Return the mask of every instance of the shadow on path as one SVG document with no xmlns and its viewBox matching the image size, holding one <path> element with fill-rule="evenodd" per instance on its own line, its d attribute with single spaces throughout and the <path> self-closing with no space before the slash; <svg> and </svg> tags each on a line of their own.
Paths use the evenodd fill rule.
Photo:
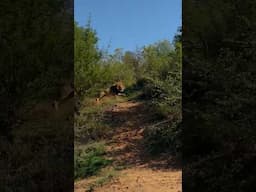
<svg viewBox="0 0 256 192">
<path fill-rule="evenodd" d="M 109 124 L 113 128 L 114 132 L 109 140 L 108 145 L 108 157 L 114 160 L 114 164 L 118 166 L 143 168 L 147 167 L 156 170 L 175 170 L 181 168 L 180 162 L 176 157 L 166 154 L 162 154 L 157 156 L 153 156 L 147 153 L 145 149 L 145 145 L 143 141 L 143 132 L 146 127 L 153 123 L 154 118 L 147 109 L 143 102 L 137 101 L 129 101 L 125 102 L 119 103 L 110 108 L 105 111 L 105 122 Z"/>
</svg>

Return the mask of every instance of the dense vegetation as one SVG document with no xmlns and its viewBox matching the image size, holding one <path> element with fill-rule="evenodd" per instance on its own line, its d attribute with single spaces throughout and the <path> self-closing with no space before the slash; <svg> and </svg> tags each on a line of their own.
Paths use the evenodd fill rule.
<svg viewBox="0 0 256 192">
<path fill-rule="evenodd" d="M 173 41 L 163 40 L 150 45 L 145 46 L 135 51 L 124 51 L 119 48 L 112 53 L 98 48 L 98 39 L 96 31 L 92 28 L 90 21 L 85 27 L 81 27 L 75 22 L 75 86 L 77 97 L 79 112 L 75 117 L 75 140 L 76 146 L 93 142 L 99 141 L 115 130 L 110 125 L 104 121 L 104 109 L 108 106 L 112 105 L 111 100 L 104 105 L 96 106 L 92 104 L 95 98 L 99 96 L 100 91 L 107 88 L 117 81 L 122 81 L 125 85 L 128 98 L 135 98 L 143 100 L 157 123 L 147 128 L 144 139 L 149 152 L 157 154 L 161 152 L 176 152 L 180 150 L 180 130 L 179 126 L 181 119 L 181 45 L 181 31 L 179 30 Z M 81 159 L 78 153 L 75 153 L 75 159 Z"/>
<path fill-rule="evenodd" d="M 255 31 L 256 2 L 247 0 L 239 1 L 192 1 L 188 0 L 184 2 L 183 13 L 183 43 L 184 47 L 183 68 L 183 117 L 184 121 L 183 134 L 183 156 L 185 161 L 183 169 L 183 185 L 185 191 L 217 191 L 222 192 L 231 191 L 235 192 L 248 191 L 255 189 L 255 177 L 251 176 L 256 172 L 255 163 L 255 144 L 256 140 L 255 121 L 255 66 Z"/>
<path fill-rule="evenodd" d="M 66 81 L 73 82 L 73 27 L 72 8 L 73 4 L 71 1 L 55 0 L 38 1 L 24 0 L 11 2 L 7 1 L 1 1 L 0 12 L 1 12 L 0 31 L 0 48 L 1 52 L 0 65 L 0 168 L 1 172 L 0 187 L 0 191 L 64 191 L 73 188 L 71 180 L 73 170 L 72 166 L 73 158 L 72 148 L 73 146 L 73 120 L 67 121 L 66 118 L 73 114 L 73 104 L 69 110 L 64 110 L 54 118 L 54 111 L 51 106 L 51 102 L 59 97 L 59 91 Z"/>
<path fill-rule="evenodd" d="M 74 163 L 75 163 L 74 170 L 74 177 L 77 178 L 82 178 L 90 176 L 95 174 L 103 167 L 104 167 L 110 163 L 110 160 L 105 159 L 103 156 L 105 154 L 104 145 L 102 144 L 98 144 L 98 143 L 91 146 L 87 146 L 87 148 L 79 150 L 77 150 L 74 152 L 79 154 L 75 154 L 75 158 Z"/>
<path fill-rule="evenodd" d="M 94 91 L 99 88 L 105 87 L 117 80 L 122 80 L 126 86 L 129 86 L 144 78 L 151 78 L 152 80 L 167 81 L 175 78 L 173 74 L 181 74 L 181 42 L 178 36 L 178 34 L 173 43 L 171 43 L 167 40 L 160 41 L 152 45 L 146 46 L 135 52 L 128 51 L 123 53 L 122 49 L 118 48 L 111 54 L 103 50 L 99 50 L 97 46 L 98 38 L 95 30 L 91 29 L 90 20 L 85 28 L 79 26 L 75 23 L 75 86 L 79 95 L 83 96 L 88 95 Z"/>
</svg>

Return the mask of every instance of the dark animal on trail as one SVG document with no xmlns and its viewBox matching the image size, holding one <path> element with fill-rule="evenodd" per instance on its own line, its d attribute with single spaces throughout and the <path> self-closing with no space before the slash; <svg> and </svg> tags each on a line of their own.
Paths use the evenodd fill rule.
<svg viewBox="0 0 256 192">
<path fill-rule="evenodd" d="M 110 95 L 125 95 L 124 92 L 125 88 L 124 84 L 120 81 L 114 84 L 109 88 L 101 92 L 99 97 L 97 99 L 96 97 L 96 102 L 98 102 L 104 97 Z"/>
</svg>

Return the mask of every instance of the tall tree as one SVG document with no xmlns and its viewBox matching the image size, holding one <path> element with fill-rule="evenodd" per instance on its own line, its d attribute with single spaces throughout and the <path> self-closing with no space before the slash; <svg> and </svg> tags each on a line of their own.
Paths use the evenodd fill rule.
<svg viewBox="0 0 256 192">
<path fill-rule="evenodd" d="M 90 21 L 88 21 L 88 25 L 84 28 L 80 27 L 75 22 L 75 46 L 74 44 L 75 52 L 75 85 L 79 93 L 81 94 L 92 86 L 93 86 L 94 82 L 98 77 L 99 79 L 99 67 L 98 63 L 100 59 L 101 55 L 99 50 L 98 49 L 97 44 L 98 40 L 97 36 L 96 31 L 92 29 Z"/>
</svg>

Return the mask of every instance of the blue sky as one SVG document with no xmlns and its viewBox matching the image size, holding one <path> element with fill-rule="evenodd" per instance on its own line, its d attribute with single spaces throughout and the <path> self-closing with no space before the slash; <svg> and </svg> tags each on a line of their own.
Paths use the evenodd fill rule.
<svg viewBox="0 0 256 192">
<path fill-rule="evenodd" d="M 92 26 L 97 32 L 99 39 L 99 48 L 106 48 L 110 45 L 109 51 L 111 52 L 117 48 L 122 48 L 125 50 L 135 51 L 136 47 L 141 47 L 145 45 L 151 44 L 164 39 L 172 40 L 174 35 L 181 24 L 181 0 L 75 0 L 75 19 L 80 26 L 85 26 L 88 20 L 89 15 L 91 15 L 92 22 Z"/>
</svg>

